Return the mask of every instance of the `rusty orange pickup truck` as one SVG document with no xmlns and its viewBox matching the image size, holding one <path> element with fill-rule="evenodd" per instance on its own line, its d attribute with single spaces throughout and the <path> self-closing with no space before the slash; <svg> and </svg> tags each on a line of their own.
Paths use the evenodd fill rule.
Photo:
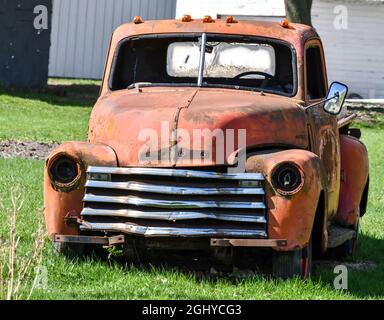
<svg viewBox="0 0 384 320">
<path fill-rule="evenodd" d="M 120 26 L 112 35 L 99 97 L 91 113 L 87 142 L 66 142 L 55 149 L 46 160 L 44 186 L 45 218 L 49 236 L 58 252 L 68 255 L 83 255 L 86 249 L 97 247 L 119 247 L 129 257 L 159 250 L 197 251 L 209 253 L 212 258 L 234 266 L 239 260 L 239 253 L 265 253 L 273 274 L 283 278 L 310 276 L 313 256 L 323 255 L 329 249 L 341 256 L 353 256 L 358 238 L 359 219 L 366 213 L 369 181 L 367 149 L 360 140 L 360 130 L 350 127 L 355 115 L 347 115 L 342 108 L 349 88 L 337 81 L 328 86 L 325 56 L 321 40 L 313 28 L 302 24 L 248 21 L 236 21 L 233 17 L 194 19 L 186 14 L 181 20 L 149 21 L 136 17 L 133 22 Z"/>
</svg>

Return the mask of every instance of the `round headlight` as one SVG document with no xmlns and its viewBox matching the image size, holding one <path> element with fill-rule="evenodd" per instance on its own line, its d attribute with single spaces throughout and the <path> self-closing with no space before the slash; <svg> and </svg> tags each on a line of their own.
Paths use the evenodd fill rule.
<svg viewBox="0 0 384 320">
<path fill-rule="evenodd" d="M 295 164 L 289 163 L 284 163 L 277 167 L 274 172 L 272 176 L 272 181 L 275 188 L 280 192 L 284 194 L 292 194 L 300 190 L 303 184 L 303 178 L 301 172 Z"/>
<path fill-rule="evenodd" d="M 54 160 L 49 169 L 51 178 L 55 182 L 61 184 L 70 184 L 78 177 L 79 173 L 78 165 L 76 164 L 75 160 L 67 156 L 63 155 Z"/>
</svg>

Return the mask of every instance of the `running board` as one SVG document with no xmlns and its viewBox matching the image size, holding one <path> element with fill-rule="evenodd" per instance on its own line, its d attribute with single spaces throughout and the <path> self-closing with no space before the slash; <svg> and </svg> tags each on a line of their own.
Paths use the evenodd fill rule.
<svg viewBox="0 0 384 320">
<path fill-rule="evenodd" d="M 334 225 L 331 225 L 328 231 L 328 243 L 327 247 L 329 248 L 333 248 L 337 247 L 341 245 L 347 241 L 355 237 L 357 235 L 356 234 L 355 230 L 347 228 Z"/>
</svg>

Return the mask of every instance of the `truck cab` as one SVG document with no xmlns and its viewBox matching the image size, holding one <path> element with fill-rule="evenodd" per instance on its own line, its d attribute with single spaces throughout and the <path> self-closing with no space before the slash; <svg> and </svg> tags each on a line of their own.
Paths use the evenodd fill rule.
<svg viewBox="0 0 384 320">
<path fill-rule="evenodd" d="M 132 252 L 158 250 L 201 250 L 228 264 L 236 264 L 236 252 L 263 250 L 270 253 L 272 270 L 278 277 L 310 276 L 312 255 L 321 255 L 331 248 L 341 256 L 352 256 L 356 248 L 359 220 L 366 211 L 369 179 L 367 150 L 361 141 L 359 131 L 350 127 L 355 115 L 346 115 L 342 107 L 349 88 L 335 81 L 329 87 L 322 41 L 313 28 L 299 24 L 249 21 L 236 21 L 231 17 L 215 20 L 208 16 L 199 21 L 187 15 L 180 20 L 144 21 L 138 16 L 133 22 L 120 26 L 112 35 L 99 97 L 91 113 L 87 142 L 65 142 L 52 151 L 46 162 L 44 184 L 45 218 L 50 238 L 59 252 L 80 254 L 91 246 L 122 246 L 129 257 Z"/>
</svg>

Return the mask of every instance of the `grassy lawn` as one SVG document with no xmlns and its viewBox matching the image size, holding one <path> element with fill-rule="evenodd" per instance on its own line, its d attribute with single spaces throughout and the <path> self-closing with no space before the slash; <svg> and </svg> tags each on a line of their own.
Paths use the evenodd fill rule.
<svg viewBox="0 0 384 320">
<path fill-rule="evenodd" d="M 280 281 L 253 274 L 234 280 L 226 278 L 212 279 L 170 269 L 158 269 L 146 270 L 94 258 L 88 258 L 83 261 L 70 261 L 54 254 L 47 240 L 45 245 L 42 264 L 48 269 L 48 290 L 36 289 L 32 295 L 32 299 L 171 299 L 355 299 L 384 298 L 384 193 L 382 189 L 384 178 L 382 158 L 383 151 L 379 142 L 384 139 L 384 131 L 373 127 L 362 125 L 363 141 L 368 145 L 371 167 L 371 185 L 368 211 L 362 222 L 360 242 L 356 259 L 360 261 L 371 261 L 377 264 L 376 269 L 363 271 L 349 270 L 349 289 L 342 291 L 333 289 L 334 274 L 331 267 L 316 267 L 311 281 L 303 282 L 299 280 Z M 18 94 L 15 98 L 8 93 L 0 93 L 0 139 L 28 139 L 42 141 L 60 141 L 85 138 L 87 124 L 91 102 L 87 105 L 72 97 L 58 96 L 50 92 Z M 0 159 L 0 196 L 5 206 L 11 206 L 10 191 L 15 188 L 20 189 L 24 201 L 18 217 L 17 231 L 20 238 L 20 254 L 27 253 L 32 244 L 34 231 L 41 220 L 43 201 L 42 189 L 43 169 L 44 161 L 16 159 Z M 0 221 L 0 236 L 4 237 L 6 230 L 4 221 Z M 79 86 L 97 86 L 93 83 L 79 81 Z M 61 80 L 50 80 L 58 82 L 64 86 L 72 84 Z"/>
<path fill-rule="evenodd" d="M 42 142 L 59 142 L 67 140 L 86 140 L 88 121 L 92 106 L 98 91 L 99 82 L 90 80 L 80 80 L 50 79 L 48 84 L 48 88 L 37 92 L 12 92 L 0 89 L 0 140 L 32 140 Z"/>
</svg>

